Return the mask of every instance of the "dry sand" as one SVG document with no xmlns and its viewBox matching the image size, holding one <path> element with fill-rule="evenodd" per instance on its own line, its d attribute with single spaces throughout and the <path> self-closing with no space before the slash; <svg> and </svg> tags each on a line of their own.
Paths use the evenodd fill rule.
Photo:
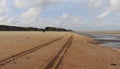
<svg viewBox="0 0 120 69">
<path fill-rule="evenodd" d="M 30 49 L 34 47 L 38 46 L 44 43 L 51 41 L 53 39 L 57 39 L 55 38 L 60 37 L 66 34 L 67 33 L 58 33 L 54 32 L 56 33 L 46 32 L 47 33 L 39 32 L 0 32 L 0 60 L 3 58 L 10 56 L 10 55 L 18 53 L 25 50 Z M 56 36 L 57 35 L 59 36 Z"/>
<path fill-rule="evenodd" d="M 105 47 L 96 45 L 94 40 L 86 36 L 80 35 L 74 33 L 68 32 L 44 32 L 46 33 L 40 32 L 0 32 L 0 69 L 120 69 L 120 50 L 108 47 Z"/>
</svg>

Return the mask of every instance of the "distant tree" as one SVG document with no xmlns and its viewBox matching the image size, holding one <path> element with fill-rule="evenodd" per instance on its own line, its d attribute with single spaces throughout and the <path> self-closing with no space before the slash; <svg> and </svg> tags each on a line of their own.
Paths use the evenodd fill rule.
<svg viewBox="0 0 120 69">
<path fill-rule="evenodd" d="M 71 30 L 67 30 L 63 28 L 51 27 L 47 27 L 44 29 L 37 28 L 31 27 L 20 27 L 12 26 L 0 25 L 0 31 L 41 31 L 45 32 L 46 31 L 73 31 Z"/>
</svg>

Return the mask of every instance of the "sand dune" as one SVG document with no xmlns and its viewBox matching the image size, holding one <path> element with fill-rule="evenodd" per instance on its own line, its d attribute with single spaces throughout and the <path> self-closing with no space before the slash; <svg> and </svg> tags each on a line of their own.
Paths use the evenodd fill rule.
<svg viewBox="0 0 120 69">
<path fill-rule="evenodd" d="M 46 33 L 40 32 L 0 32 L 0 69 L 120 69 L 120 50 L 108 47 L 105 47 L 96 45 L 96 42 L 92 39 L 83 35 L 79 35 L 74 33 L 68 32 L 44 32 Z"/>
</svg>

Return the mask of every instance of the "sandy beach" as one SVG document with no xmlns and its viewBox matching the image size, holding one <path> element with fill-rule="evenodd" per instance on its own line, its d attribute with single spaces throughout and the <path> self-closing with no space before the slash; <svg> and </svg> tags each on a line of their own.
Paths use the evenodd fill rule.
<svg viewBox="0 0 120 69">
<path fill-rule="evenodd" d="M 75 33 L 69 32 L 0 32 L 0 69 L 120 69 L 120 50 L 115 48 L 100 46 L 96 44 L 95 40 L 94 40 L 91 38 L 83 35 L 79 35 Z"/>
</svg>

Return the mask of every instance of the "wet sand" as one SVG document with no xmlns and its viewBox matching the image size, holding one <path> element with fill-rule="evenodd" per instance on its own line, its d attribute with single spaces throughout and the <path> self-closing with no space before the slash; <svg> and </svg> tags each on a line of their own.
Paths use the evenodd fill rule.
<svg viewBox="0 0 120 69">
<path fill-rule="evenodd" d="M 0 69 L 119 69 L 120 67 L 120 50 L 118 49 L 112 48 L 110 47 L 98 46 L 95 41 L 93 39 L 83 35 L 79 35 L 75 33 L 69 32 L 44 32 L 46 33 L 40 32 L 0 32 Z"/>
</svg>

